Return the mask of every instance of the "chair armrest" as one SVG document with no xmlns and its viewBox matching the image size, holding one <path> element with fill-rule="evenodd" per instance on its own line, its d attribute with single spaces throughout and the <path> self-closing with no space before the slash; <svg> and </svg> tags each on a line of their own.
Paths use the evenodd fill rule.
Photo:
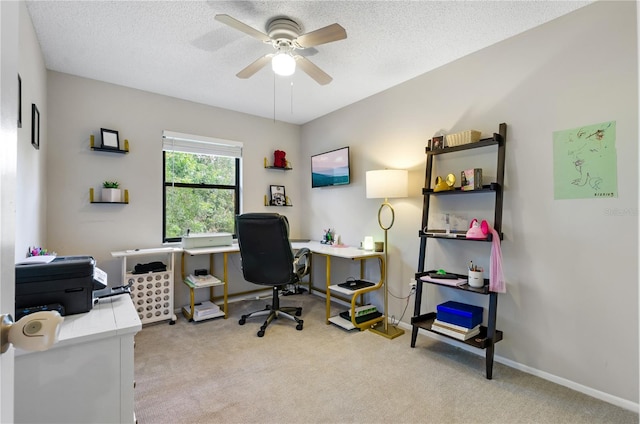
<svg viewBox="0 0 640 424">
<path fill-rule="evenodd" d="M 294 269 L 299 279 L 308 274 L 309 272 L 309 258 L 312 252 L 307 248 L 300 248 L 294 255 Z M 304 257 L 304 267 L 302 272 L 298 272 L 298 265 Z"/>
</svg>

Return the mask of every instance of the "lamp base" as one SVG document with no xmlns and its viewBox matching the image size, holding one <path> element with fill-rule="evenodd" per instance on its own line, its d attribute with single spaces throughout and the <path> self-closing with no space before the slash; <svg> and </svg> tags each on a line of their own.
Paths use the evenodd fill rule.
<svg viewBox="0 0 640 424">
<path fill-rule="evenodd" d="M 385 327 L 385 322 L 381 321 L 372 326 L 369 330 L 374 333 L 380 335 L 389 339 L 393 339 L 400 336 L 406 332 L 404 330 L 397 327 L 391 325 L 387 323 L 386 330 Z"/>
</svg>

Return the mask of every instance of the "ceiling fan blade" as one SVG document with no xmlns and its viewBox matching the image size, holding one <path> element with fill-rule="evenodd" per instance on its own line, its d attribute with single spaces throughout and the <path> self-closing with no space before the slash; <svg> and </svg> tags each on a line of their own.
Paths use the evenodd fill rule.
<svg viewBox="0 0 640 424">
<path fill-rule="evenodd" d="M 346 30 L 339 24 L 336 23 L 299 36 L 296 41 L 302 48 L 306 48 L 316 46 L 327 43 L 340 40 L 347 38 Z"/>
<path fill-rule="evenodd" d="M 307 59 L 299 55 L 295 55 L 296 62 L 299 67 L 313 79 L 321 85 L 326 85 L 332 81 L 332 77 L 323 71 L 317 66 Z"/>
<path fill-rule="evenodd" d="M 228 15 L 224 14 L 215 14 L 215 20 L 219 21 L 252 37 L 264 42 L 270 42 L 271 40 L 268 35 L 263 33 L 244 23 Z"/>
<path fill-rule="evenodd" d="M 239 78 L 245 79 L 252 76 L 261 69 L 269 63 L 274 55 L 272 54 L 268 54 L 261 57 L 246 67 L 235 75 Z"/>
</svg>

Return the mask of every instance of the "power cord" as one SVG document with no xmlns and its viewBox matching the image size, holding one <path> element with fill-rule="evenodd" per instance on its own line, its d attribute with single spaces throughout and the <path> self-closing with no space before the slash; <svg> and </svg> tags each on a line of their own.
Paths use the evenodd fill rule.
<svg viewBox="0 0 640 424">
<path fill-rule="evenodd" d="M 398 325 L 404 316 L 407 310 L 411 296 L 415 294 L 416 292 L 416 286 L 412 286 L 409 293 L 406 297 L 400 297 L 395 295 L 390 291 L 388 291 L 389 295 L 397 299 L 401 299 L 402 300 L 406 299 L 405 307 L 404 308 L 402 314 L 399 319 L 396 320 L 394 315 L 393 315 L 389 317 L 392 325 Z"/>
</svg>

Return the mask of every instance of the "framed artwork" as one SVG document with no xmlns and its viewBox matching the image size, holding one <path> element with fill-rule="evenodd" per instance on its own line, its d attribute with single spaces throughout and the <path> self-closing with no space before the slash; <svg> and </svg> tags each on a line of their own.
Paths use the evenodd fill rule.
<svg viewBox="0 0 640 424">
<path fill-rule="evenodd" d="M 18 75 L 18 120 L 17 125 L 18 123 L 18 128 L 22 128 L 22 100 L 21 96 L 22 92 L 21 87 L 21 77 L 19 73 Z"/>
<path fill-rule="evenodd" d="M 276 206 L 285 206 L 286 202 L 285 187 L 280 185 L 270 185 L 270 193 L 271 199 L 270 204 Z"/>
<path fill-rule="evenodd" d="M 444 148 L 444 136 L 434 136 L 431 141 L 431 149 L 429 150 L 438 150 Z"/>
<path fill-rule="evenodd" d="M 102 143 L 101 148 L 108 149 L 112 149 L 119 150 L 119 135 L 117 131 L 101 128 L 101 135 Z"/>
<path fill-rule="evenodd" d="M 40 116 L 39 111 L 36 105 L 32 103 L 32 132 L 31 143 L 34 148 L 38 150 L 40 146 Z"/>
</svg>

